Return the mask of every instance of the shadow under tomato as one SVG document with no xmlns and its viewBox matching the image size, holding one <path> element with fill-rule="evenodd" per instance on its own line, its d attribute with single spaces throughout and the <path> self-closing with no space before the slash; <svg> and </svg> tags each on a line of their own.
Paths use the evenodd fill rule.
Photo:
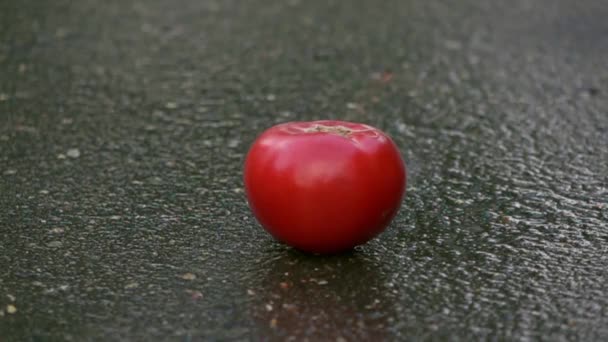
<svg viewBox="0 0 608 342">
<path fill-rule="evenodd" d="M 306 254 L 287 247 L 280 247 L 275 253 L 271 253 L 263 265 L 265 270 L 263 274 L 254 278 L 251 306 L 251 317 L 255 323 L 257 333 L 261 339 L 299 340 L 308 339 L 312 341 L 319 340 L 384 340 L 390 337 L 386 329 L 394 316 L 392 303 L 386 292 L 386 278 L 381 265 L 363 252 L 356 250 L 336 255 L 324 256 Z"/>
</svg>

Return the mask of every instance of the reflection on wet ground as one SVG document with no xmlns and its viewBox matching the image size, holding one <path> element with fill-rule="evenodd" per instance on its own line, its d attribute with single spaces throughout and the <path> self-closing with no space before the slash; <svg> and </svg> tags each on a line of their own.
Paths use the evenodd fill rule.
<svg viewBox="0 0 608 342">
<path fill-rule="evenodd" d="M 250 305 L 251 314 L 259 328 L 259 336 L 276 336 L 281 339 L 298 341 L 307 338 L 314 340 L 365 340 L 376 339 L 385 340 L 391 336 L 388 328 L 394 320 L 391 295 L 382 290 L 386 281 L 383 277 L 387 273 L 380 270 L 383 266 L 361 253 L 353 252 L 343 255 L 323 257 L 304 254 L 288 249 L 277 251 L 272 259 L 264 259 L 264 265 L 256 265 L 255 268 L 267 270 L 265 274 L 256 276 L 250 284 L 248 294 L 251 298 Z"/>
</svg>

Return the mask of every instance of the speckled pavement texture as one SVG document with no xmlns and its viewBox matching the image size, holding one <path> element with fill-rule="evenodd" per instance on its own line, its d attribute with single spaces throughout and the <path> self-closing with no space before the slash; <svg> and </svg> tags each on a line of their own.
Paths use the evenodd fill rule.
<svg viewBox="0 0 608 342">
<path fill-rule="evenodd" d="M 324 341 L 487 340 L 608 341 L 608 2 L 587 0 L 443 1 L 327 1 L 161 1 L 29 1 L 3 0 L 0 4 L 0 341 Z M 361 121 L 390 133 L 401 149 L 409 171 L 408 195 L 390 229 L 373 241 L 345 255 L 316 257 L 298 253 L 273 241 L 255 222 L 244 199 L 241 177 L 243 157 L 257 133 L 278 122 L 325 118 Z"/>
</svg>

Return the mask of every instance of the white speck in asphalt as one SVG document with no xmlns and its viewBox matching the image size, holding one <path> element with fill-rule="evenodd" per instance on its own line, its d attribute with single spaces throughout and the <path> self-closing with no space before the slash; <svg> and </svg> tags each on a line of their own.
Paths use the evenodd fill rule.
<svg viewBox="0 0 608 342">
<path fill-rule="evenodd" d="M 66 153 L 67 156 L 71 158 L 79 158 L 81 154 L 79 150 L 80 149 L 74 148 L 70 148 Z"/>
</svg>

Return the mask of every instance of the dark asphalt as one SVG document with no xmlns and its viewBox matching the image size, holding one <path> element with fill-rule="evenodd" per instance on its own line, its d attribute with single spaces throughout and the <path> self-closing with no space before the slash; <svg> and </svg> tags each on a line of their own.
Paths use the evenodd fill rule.
<svg viewBox="0 0 608 342">
<path fill-rule="evenodd" d="M 314 341 L 401 340 L 493 340 L 608 341 L 608 2 L 599 0 L 417 1 L 269 1 L 29 1 L 3 0 L 0 4 L 0 341 L 142 341 L 307 340 Z M 350 254 L 330 257 L 306 256 L 276 243 L 255 223 L 242 192 L 241 165 L 249 143 L 265 128 L 281 121 L 328 118 L 365 122 L 389 132 L 401 148 L 409 169 L 408 191 L 401 212 L 386 233 Z"/>
</svg>

